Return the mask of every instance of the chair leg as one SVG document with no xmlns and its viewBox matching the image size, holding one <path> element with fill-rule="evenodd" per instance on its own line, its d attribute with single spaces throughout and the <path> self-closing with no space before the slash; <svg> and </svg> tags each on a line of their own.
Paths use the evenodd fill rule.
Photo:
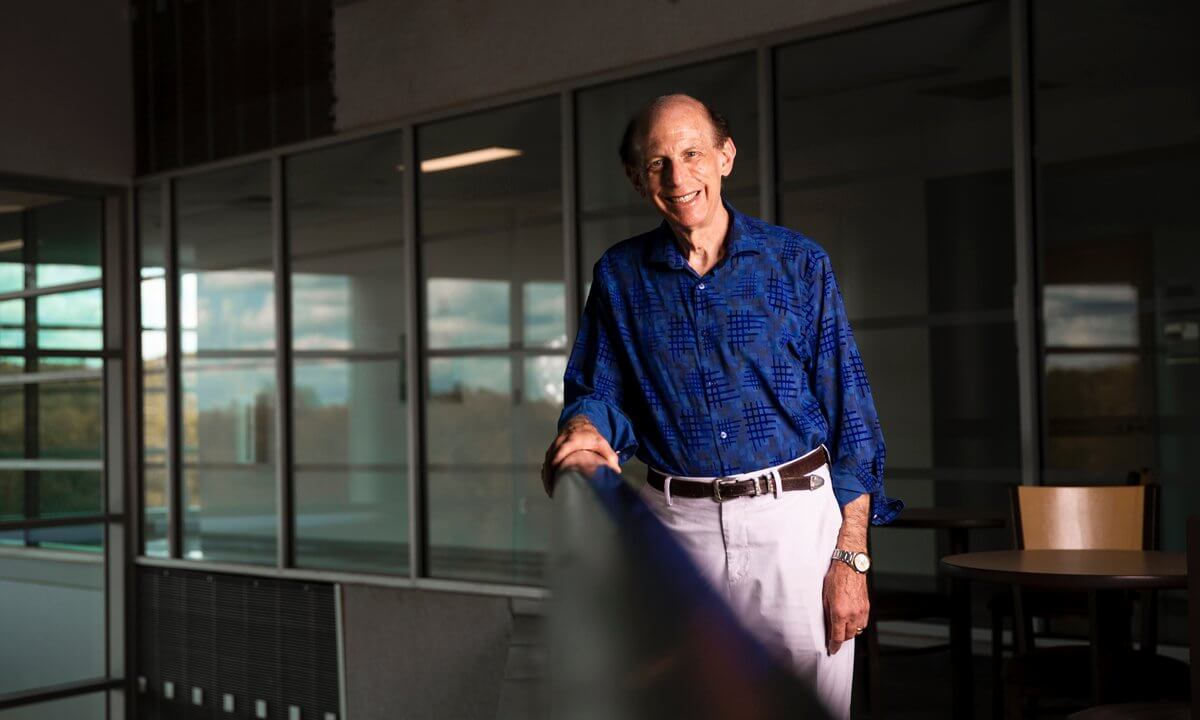
<svg viewBox="0 0 1200 720">
<path fill-rule="evenodd" d="M 1004 696 L 1005 692 L 1003 676 L 1003 638 L 1004 614 L 998 603 L 993 603 L 992 618 L 992 712 L 994 720 L 1000 720 L 1004 714 Z"/>
<path fill-rule="evenodd" d="M 1005 683 L 1005 703 L 1007 710 L 1007 715 L 1010 720 L 1022 720 L 1024 716 L 1023 709 L 1023 698 L 1020 686 L 1010 683 Z"/>
</svg>

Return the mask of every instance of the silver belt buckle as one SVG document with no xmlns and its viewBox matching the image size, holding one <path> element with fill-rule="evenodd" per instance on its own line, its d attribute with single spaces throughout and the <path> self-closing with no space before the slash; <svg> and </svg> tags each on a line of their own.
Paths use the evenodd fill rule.
<svg viewBox="0 0 1200 720">
<path fill-rule="evenodd" d="M 712 480 L 713 498 L 718 504 L 734 498 L 726 498 L 721 496 L 720 488 L 722 484 L 732 484 L 740 481 L 736 479 L 725 477 L 720 477 Z"/>
<path fill-rule="evenodd" d="M 824 478 L 819 475 L 811 474 L 806 476 L 809 482 L 809 490 L 814 490 L 824 485 Z"/>
</svg>

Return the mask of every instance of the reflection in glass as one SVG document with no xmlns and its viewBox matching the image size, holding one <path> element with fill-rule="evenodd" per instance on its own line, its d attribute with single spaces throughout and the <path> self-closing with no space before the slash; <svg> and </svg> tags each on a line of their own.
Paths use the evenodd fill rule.
<svg viewBox="0 0 1200 720">
<path fill-rule="evenodd" d="M 192 558 L 273 564 L 275 560 L 275 377 L 274 364 L 275 324 L 270 182 L 267 163 L 254 164 L 178 179 L 177 190 L 181 372 L 185 526 L 183 530 L 186 557 Z"/>
<path fill-rule="evenodd" d="M 565 319 L 565 285 L 561 282 L 526 282 L 522 287 L 523 324 L 525 335 L 524 341 L 527 346 L 542 346 L 554 348 L 566 348 Z"/>
<path fill-rule="evenodd" d="M 100 257 L 103 222 L 103 205 L 99 199 L 71 199 L 34 208 L 30 214 L 34 235 L 37 241 L 36 254 L 37 262 L 35 278 L 38 287 L 97 280 L 101 277 Z"/>
<path fill-rule="evenodd" d="M 293 349 L 297 352 L 293 373 L 293 413 L 297 564 L 309 567 L 400 573 L 408 569 L 407 405 L 404 354 L 406 344 L 402 180 L 403 135 L 394 133 L 294 156 L 286 161 L 288 222 L 292 273 Z"/>
<path fill-rule="evenodd" d="M 274 405 L 274 361 L 253 359 L 221 360 L 217 359 L 185 360 L 182 369 L 183 443 L 185 519 L 185 548 L 188 558 L 273 563 L 275 556 Z"/>
<path fill-rule="evenodd" d="M 142 389 L 142 465 L 144 518 L 143 522 L 144 554 L 167 557 L 167 469 L 166 446 L 168 429 L 166 379 L 167 310 L 166 279 L 166 246 L 162 215 L 162 184 L 153 183 L 137 188 L 137 231 L 139 258 Z"/>
<path fill-rule="evenodd" d="M 427 333 L 429 348 L 476 347 L 507 347 L 510 343 L 510 282 L 503 280 L 486 280 L 441 277 L 429 279 L 426 286 L 427 296 Z"/>
<path fill-rule="evenodd" d="M 425 422 L 429 569 L 434 576 L 525 583 L 540 583 L 550 512 L 536 472 L 546 444 L 553 436 L 562 397 L 546 391 L 546 373 L 557 372 L 558 394 L 565 360 L 565 302 L 562 278 L 560 115 L 556 97 L 431 124 L 419 129 L 418 152 L 421 161 L 452 157 L 483 148 L 507 148 L 520 152 L 469 165 L 458 163 L 433 173 L 427 166 L 419 179 L 424 336 L 435 355 L 428 358 Z"/>
<path fill-rule="evenodd" d="M 1045 483 L 1123 483 L 1131 472 L 1146 470 L 1162 488 L 1163 548 L 1183 551 L 1185 518 L 1200 506 L 1196 470 L 1200 465 L 1200 265 L 1200 209 L 1195 201 L 1195 179 L 1200 172 L 1197 138 L 1200 67 L 1196 55 L 1195 29 L 1200 25 L 1200 4 L 1186 0 L 1166 0 L 1153 4 L 1095 0 L 1062 0 L 1032 4 L 1035 127 L 1037 131 L 1038 236 L 1045 326 L 1042 391 L 1045 401 L 1043 456 Z"/>
<path fill-rule="evenodd" d="M 1007 7 L 1003 4 L 980 4 L 783 46 L 775 52 L 779 222 L 811 237 L 829 253 L 870 379 L 888 448 L 886 479 L 892 492 L 912 506 L 944 505 L 993 509 L 1007 502 L 1003 484 L 1019 482 L 1019 413 L 1012 303 L 1014 282 L 1010 63 Z M 905 574 L 920 587 L 932 582 L 932 560 L 937 555 L 934 534 L 880 529 L 875 548 L 894 574 Z M 1009 542 L 1002 533 L 971 538 L 980 549 Z"/>
<path fill-rule="evenodd" d="M 512 390 L 513 359 L 489 357 L 431 358 L 429 362 L 430 391 L 426 414 L 432 427 L 455 428 L 455 432 L 431 432 L 427 438 L 429 473 L 430 570 L 435 575 L 494 581 L 540 582 L 549 528 L 550 505 L 542 489 L 537 469 L 561 407 L 561 379 L 566 360 L 559 356 L 516 359 L 527 364 L 519 377 L 545 380 L 556 371 L 556 390 L 528 383 L 524 401 L 515 403 Z"/>
<path fill-rule="evenodd" d="M 760 213 L 759 199 L 757 70 L 753 53 L 583 89 L 577 95 L 580 234 L 580 277 L 584 279 L 584 295 L 592 275 L 591 269 L 604 250 L 623 239 L 648 231 L 661 223 L 661 217 L 633 189 L 622 168 L 618 149 L 626 123 L 635 112 L 659 95 L 679 92 L 690 94 L 710 104 L 727 119 L 737 150 L 733 174 L 723 181 L 722 195 L 741 211 L 755 216 Z"/>
<path fill-rule="evenodd" d="M 1137 288 L 1130 284 L 1046 284 L 1043 289 L 1044 326 L 1047 346 L 1056 347 L 1096 348 L 1115 347 L 1137 347 L 1139 340 Z"/>
<path fill-rule="evenodd" d="M 344 360 L 332 359 L 298 360 L 294 372 L 294 449 L 297 472 L 297 557 L 304 565 L 400 573 L 407 567 L 407 421 L 402 389 L 401 364 L 396 360 Z"/>
<path fill-rule="evenodd" d="M 105 606 L 103 566 L 98 559 L 81 557 L 70 561 L 41 556 L 35 558 L 10 555 L 0 556 L 0 617 L 4 617 L 5 671 L 0 674 L 0 696 L 7 693 L 105 676 Z M 87 546 L 100 535 L 98 527 L 72 529 L 73 535 L 61 534 L 57 538 L 73 549 Z M 75 717 L 33 714 L 28 717 Z M 47 545 L 54 544 L 52 538 L 42 536 Z"/>
</svg>

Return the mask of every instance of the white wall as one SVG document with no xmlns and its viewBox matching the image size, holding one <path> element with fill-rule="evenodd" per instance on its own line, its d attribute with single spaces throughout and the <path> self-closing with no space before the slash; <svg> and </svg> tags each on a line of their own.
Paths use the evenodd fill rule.
<svg viewBox="0 0 1200 720">
<path fill-rule="evenodd" d="M 526 89 L 720 45 L 898 3 L 899 0 L 652 0 L 609 0 L 605 2 L 578 0 L 507 0 L 501 3 L 478 0 L 350 0 L 334 4 L 336 129 L 360 127 Z"/>
<path fill-rule="evenodd" d="M 0 173 L 124 185 L 132 179 L 134 168 L 134 138 L 129 0 L 40 0 L 36 2 L 6 3 L 0 33 Z"/>
</svg>

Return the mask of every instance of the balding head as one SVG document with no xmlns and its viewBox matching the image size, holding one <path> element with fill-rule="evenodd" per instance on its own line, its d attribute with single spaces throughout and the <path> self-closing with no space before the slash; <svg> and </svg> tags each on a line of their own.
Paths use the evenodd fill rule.
<svg viewBox="0 0 1200 720">
<path fill-rule="evenodd" d="M 708 104 L 686 94 L 675 93 L 657 97 L 643 108 L 630 119 L 623 134 L 619 150 L 622 163 L 629 169 L 640 165 L 642 148 L 646 135 L 654 120 L 659 116 L 673 109 L 683 106 L 694 106 L 706 116 L 712 128 L 712 140 L 714 148 L 721 148 L 731 136 L 728 124 L 725 118 Z"/>
</svg>

